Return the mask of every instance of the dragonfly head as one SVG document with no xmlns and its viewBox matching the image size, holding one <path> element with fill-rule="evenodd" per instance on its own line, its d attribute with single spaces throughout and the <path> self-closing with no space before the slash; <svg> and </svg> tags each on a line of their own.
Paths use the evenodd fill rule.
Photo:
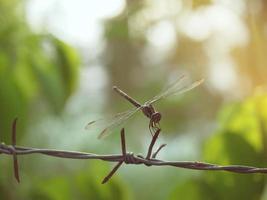
<svg viewBox="0 0 267 200">
<path fill-rule="evenodd" d="M 159 123 L 159 122 L 161 119 L 161 114 L 158 112 L 154 112 L 151 116 L 151 121 L 153 121 L 155 123 Z"/>
</svg>

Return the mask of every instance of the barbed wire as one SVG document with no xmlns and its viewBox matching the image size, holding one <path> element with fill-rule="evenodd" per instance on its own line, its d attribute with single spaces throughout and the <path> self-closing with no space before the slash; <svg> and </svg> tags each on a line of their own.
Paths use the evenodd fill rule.
<svg viewBox="0 0 267 200">
<path fill-rule="evenodd" d="M 248 174 L 255 173 L 259 173 L 263 174 L 267 173 L 267 168 L 260 168 L 251 166 L 237 165 L 232 165 L 224 166 L 202 162 L 194 161 L 167 161 L 156 159 L 157 154 L 159 153 L 162 148 L 166 146 L 166 144 L 160 145 L 158 149 L 153 153 L 153 148 L 158 137 L 161 131 L 159 127 L 155 132 L 152 137 L 148 150 L 147 154 L 144 158 L 142 155 L 136 155 L 131 152 L 127 152 L 126 146 L 125 135 L 125 131 L 123 127 L 120 134 L 121 138 L 121 154 L 114 154 L 100 155 L 92 153 L 51 149 L 42 149 L 29 147 L 17 146 L 16 143 L 16 129 L 17 119 L 14 119 L 12 126 L 12 145 L 7 145 L 3 143 L 0 144 L 0 154 L 4 154 L 8 155 L 13 156 L 13 165 L 14 175 L 17 181 L 20 182 L 18 156 L 33 154 L 41 154 L 52 157 L 56 157 L 68 159 L 93 159 L 105 161 L 110 162 L 118 162 L 115 166 L 102 181 L 103 184 L 107 182 L 115 173 L 123 163 L 128 164 L 140 165 L 142 164 L 149 167 L 152 166 L 169 166 L 188 169 L 197 170 L 227 171 L 229 172 L 238 173 Z"/>
</svg>

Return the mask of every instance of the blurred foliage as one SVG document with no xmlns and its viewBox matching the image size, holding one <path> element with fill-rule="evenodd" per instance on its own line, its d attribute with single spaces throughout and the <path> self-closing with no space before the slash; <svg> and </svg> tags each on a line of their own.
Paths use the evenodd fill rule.
<svg viewBox="0 0 267 200">
<path fill-rule="evenodd" d="M 267 162 L 266 158 L 267 116 L 267 94 L 259 92 L 260 93 L 244 101 L 227 106 L 223 108 L 219 116 L 219 129 L 216 134 L 206 141 L 203 152 L 203 157 L 205 161 L 212 163 L 216 163 L 220 165 L 246 165 L 262 167 L 266 166 Z M 183 184 L 179 185 L 172 195 L 172 196 L 177 197 L 183 196 L 183 199 L 215 199 L 240 199 L 261 199 L 264 191 L 265 181 L 264 175 L 250 174 L 243 175 L 225 172 L 212 172 L 206 172 L 194 179 L 188 181 Z"/>
<path fill-rule="evenodd" d="M 239 70 L 246 78 L 244 81 L 245 84 L 248 80 L 251 85 L 253 90 L 253 86 L 261 85 L 266 83 L 267 67 L 266 68 L 267 62 L 267 58 L 265 54 L 267 51 L 266 23 L 267 17 L 266 12 L 267 14 L 267 2 L 263 0 L 257 1 L 247 1 L 247 10 L 245 18 L 246 23 L 250 33 L 250 39 L 246 46 L 241 48 L 237 48 L 233 50 L 233 54 L 239 64 Z"/>
<path fill-rule="evenodd" d="M 24 11 L 24 1 L 14 0 L 0 0 L 0 20 L 1 24 L 0 29 L 0 119 L 0 138 L 1 142 L 9 143 L 10 139 L 11 123 L 15 117 L 19 117 L 18 135 L 18 139 L 22 139 L 28 129 L 29 119 L 34 118 L 45 113 L 56 114 L 60 114 L 69 97 L 73 94 L 77 86 L 79 69 L 79 58 L 76 50 L 61 40 L 50 34 L 39 34 L 32 31 L 26 21 Z M 1 173 L 0 195 L 0 199 L 19 199 L 11 188 L 9 187 L 16 186 L 12 183 L 6 185 L 7 181 L 11 176 L 12 173 Z M 1 163 L 6 169 L 9 169 L 9 159 L 2 159 Z"/>
<path fill-rule="evenodd" d="M 64 174 L 60 175 L 37 180 L 35 184 L 30 184 L 32 185 L 27 192 L 26 198 L 42 200 L 56 200 L 89 199 L 94 199 L 98 200 L 111 199 L 116 199 L 120 200 L 127 199 L 131 199 L 131 196 L 127 188 L 116 177 L 110 181 L 110 183 L 106 185 L 102 185 L 99 180 L 101 179 L 100 175 L 106 174 L 108 170 L 106 165 L 100 165 L 94 162 L 90 162 L 90 167 L 81 170 L 75 173 L 71 173 L 67 176 Z"/>
<path fill-rule="evenodd" d="M 193 0 L 192 3 L 192 7 L 195 8 L 199 8 L 200 6 L 204 6 L 209 5 L 213 2 L 210 0 Z"/>
<path fill-rule="evenodd" d="M 36 102 L 41 103 L 45 103 L 51 112 L 58 113 L 63 109 L 67 99 L 74 91 L 77 85 L 79 67 L 79 60 L 77 54 L 74 49 L 67 44 L 50 34 L 38 34 L 31 31 L 25 20 L 23 12 L 23 1 L 13 0 L 2 0 L 0 3 L 0 19 L 1 23 L 0 32 L 0 111 L 0 136 L 2 141 L 9 141 L 9 133 L 12 120 L 16 117 L 20 117 L 20 132 L 19 137 L 23 137 L 23 131 L 27 124 L 27 120 L 35 109 Z"/>
<path fill-rule="evenodd" d="M 222 165 L 239 164 L 266 167 L 267 141 L 267 96 L 263 91 L 252 95 L 257 85 L 266 85 L 267 67 L 266 52 L 266 16 L 267 4 L 265 0 L 249 1 L 242 1 L 243 8 L 239 10 L 234 6 L 229 9 L 225 4 L 232 4 L 227 1 L 195 0 L 157 0 L 127 0 L 125 9 L 119 15 L 105 20 L 103 39 L 105 44 L 100 59 L 109 80 L 108 86 L 117 85 L 142 102 L 156 94 L 170 80 L 181 74 L 190 74 L 191 79 L 207 78 L 206 83 L 181 99 L 174 98 L 159 103 L 159 110 L 163 112 L 162 127 L 166 133 L 175 133 L 166 137 L 176 137 L 176 133 L 192 132 L 204 139 L 206 129 L 210 133 L 210 124 L 220 124 L 216 132 L 204 143 L 202 157 L 205 161 Z M 0 140 L 9 143 L 11 123 L 15 116 L 19 116 L 19 139 L 23 138 L 30 127 L 29 118 L 33 122 L 36 117 L 46 115 L 60 115 L 69 98 L 77 89 L 80 73 L 79 69 L 80 59 L 75 49 L 56 36 L 46 33 L 38 34 L 31 30 L 25 19 L 25 2 L 17 0 L 0 0 L 0 9 Z M 29 162 L 28 171 L 24 168 L 25 180 L 14 193 L 15 183 L 10 181 L 12 173 L 11 159 L 0 159 L 0 166 L 8 172 L 0 174 L 0 199 L 129 199 L 147 197 L 160 200 L 163 194 L 169 194 L 169 199 L 261 199 L 264 193 L 265 181 L 263 175 L 243 175 L 224 172 L 206 171 L 193 176 L 175 177 L 180 172 L 161 169 L 162 175 L 145 174 L 147 179 L 127 171 L 126 175 L 136 178 L 134 183 L 114 176 L 108 185 L 101 185 L 100 181 L 108 171 L 107 164 L 90 162 L 89 168 L 76 170 L 61 169 L 63 165 L 43 166 L 38 162 Z M 216 14 L 226 10 L 235 10 L 236 18 L 244 23 L 248 36 L 247 43 L 239 46 L 229 45 L 228 49 L 216 49 L 216 44 L 225 39 L 220 34 L 219 25 L 213 30 L 208 26 L 219 21 L 205 23 L 210 36 L 196 39 L 185 32 L 183 21 L 193 16 L 198 19 L 208 14 L 207 10 L 220 2 L 223 4 Z M 219 59 L 222 54 L 234 64 L 238 86 L 227 92 L 217 90 L 209 80 L 214 62 L 221 64 Z M 173 28 L 175 35 L 169 49 L 151 42 L 151 32 L 163 24 Z M 111 88 L 106 107 L 117 111 L 124 106 L 121 100 L 112 99 Z M 236 103 L 224 103 L 241 91 L 244 96 L 253 96 Z M 141 148 L 140 136 L 132 133 L 130 143 L 136 142 Z M 220 107 L 219 119 L 214 119 Z M 176 150 L 167 152 L 178 156 Z M 136 132 L 144 132 L 135 129 L 140 126 L 132 126 Z M 159 36 L 166 34 L 161 28 Z M 212 17 L 221 17 L 213 13 Z M 224 24 L 223 17 L 219 22 Z"/>
</svg>

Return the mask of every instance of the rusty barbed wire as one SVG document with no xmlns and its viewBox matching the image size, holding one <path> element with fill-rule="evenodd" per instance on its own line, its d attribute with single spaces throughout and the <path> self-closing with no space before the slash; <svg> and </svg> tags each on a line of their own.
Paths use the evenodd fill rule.
<svg viewBox="0 0 267 200">
<path fill-rule="evenodd" d="M 3 143 L 0 144 L 0 154 L 4 154 L 8 155 L 13 156 L 14 175 L 17 181 L 20 182 L 19 171 L 18 158 L 16 157 L 20 156 L 32 154 L 41 154 L 52 157 L 56 157 L 70 159 L 95 159 L 110 162 L 118 162 L 115 166 L 103 180 L 102 183 L 106 183 L 115 173 L 120 167 L 123 163 L 128 164 L 140 165 L 142 164 L 148 166 L 170 166 L 180 168 L 196 170 L 228 171 L 229 172 L 247 174 L 255 173 L 259 173 L 263 174 L 267 173 L 267 168 L 260 168 L 251 166 L 237 165 L 232 165 L 224 166 L 202 162 L 194 161 L 166 161 L 155 158 L 159 152 L 166 144 L 160 145 L 158 149 L 152 154 L 154 145 L 161 131 L 159 128 L 155 131 L 148 149 L 147 155 L 144 157 L 140 155 L 136 155 L 131 152 L 127 152 L 126 146 L 125 135 L 125 131 L 123 127 L 121 130 L 121 144 L 122 154 L 114 154 L 100 155 L 92 153 L 51 149 L 42 149 L 29 147 L 17 146 L 16 143 L 16 132 L 17 118 L 13 121 L 12 128 L 12 145 L 7 145 Z"/>
</svg>

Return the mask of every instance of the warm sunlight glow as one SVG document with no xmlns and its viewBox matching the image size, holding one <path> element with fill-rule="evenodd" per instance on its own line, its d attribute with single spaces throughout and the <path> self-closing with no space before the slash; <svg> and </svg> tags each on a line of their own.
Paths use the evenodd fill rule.
<svg viewBox="0 0 267 200">
<path fill-rule="evenodd" d="M 27 10 L 27 17 L 29 21 L 36 30 L 43 29 L 43 26 L 46 25 L 45 27 L 48 31 L 53 33 L 76 45 L 84 46 L 84 45 L 89 43 L 93 43 L 101 37 L 102 29 L 101 24 L 101 20 L 115 16 L 122 12 L 125 6 L 125 0 L 119 0 L 107 1 L 103 0 L 95 1 L 91 0 L 87 1 L 81 0 L 77 0 L 73 1 L 69 0 L 30 0 L 27 5 L 28 5 Z"/>
<path fill-rule="evenodd" d="M 166 21 L 161 21 L 161 22 L 155 25 L 151 28 L 148 30 L 147 37 L 149 42 L 154 46 L 162 50 L 163 49 L 169 48 L 175 44 L 176 37 L 176 33 L 174 27 L 170 22 Z"/>
</svg>

